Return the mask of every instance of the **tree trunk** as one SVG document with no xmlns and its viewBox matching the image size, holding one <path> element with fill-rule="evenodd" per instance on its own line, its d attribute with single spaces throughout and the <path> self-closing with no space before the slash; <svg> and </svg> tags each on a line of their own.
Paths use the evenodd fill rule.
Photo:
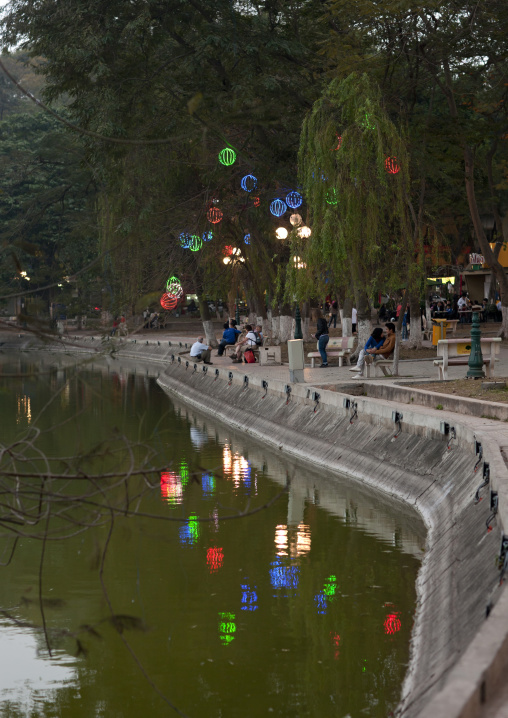
<svg viewBox="0 0 508 718">
<path fill-rule="evenodd" d="M 203 296 L 199 296 L 198 302 L 205 336 L 205 340 L 208 345 L 214 348 L 218 346 L 214 331 L 212 318 L 210 312 L 208 303 Z"/>
<path fill-rule="evenodd" d="M 412 292 L 409 299 L 410 315 L 410 338 L 409 347 L 416 349 L 420 349 L 422 345 L 421 315 L 420 308 L 420 298 L 418 293 Z"/>
<path fill-rule="evenodd" d="M 356 349 L 352 357 L 356 358 L 358 355 L 360 350 L 364 347 L 372 332 L 372 325 L 370 307 L 367 295 L 362 289 L 357 294 L 357 322 L 358 344 Z"/>
<path fill-rule="evenodd" d="M 352 336 L 352 314 L 353 302 L 352 298 L 348 295 L 346 295 L 343 306 L 341 319 L 342 329 L 342 337 L 348 337 Z"/>
</svg>

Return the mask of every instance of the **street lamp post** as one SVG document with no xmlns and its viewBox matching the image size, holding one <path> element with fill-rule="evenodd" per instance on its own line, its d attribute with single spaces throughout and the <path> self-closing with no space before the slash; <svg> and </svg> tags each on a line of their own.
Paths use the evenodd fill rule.
<svg viewBox="0 0 508 718">
<path fill-rule="evenodd" d="M 303 339 L 303 335 L 302 330 L 300 309 L 297 301 L 295 312 L 295 326 L 294 339 Z"/>
<path fill-rule="evenodd" d="M 483 370 L 483 358 L 481 348 L 481 344 L 480 315 L 479 311 L 481 307 L 476 305 L 472 307 L 473 312 L 472 317 L 471 342 L 471 351 L 469 356 L 468 365 L 469 367 L 466 376 L 468 378 L 484 378 L 485 374 Z"/>
</svg>

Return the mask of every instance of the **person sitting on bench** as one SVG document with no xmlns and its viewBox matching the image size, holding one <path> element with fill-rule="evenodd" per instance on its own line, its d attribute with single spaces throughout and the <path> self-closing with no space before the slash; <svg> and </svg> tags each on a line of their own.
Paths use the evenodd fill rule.
<svg viewBox="0 0 508 718">
<path fill-rule="evenodd" d="M 384 330 L 378 326 L 373 331 L 366 343 L 364 348 L 360 352 L 356 365 L 348 370 L 355 372 L 359 372 L 358 376 L 363 376 L 363 372 L 366 353 L 371 349 L 377 349 L 381 348 L 384 342 Z"/>
<path fill-rule="evenodd" d="M 246 334 L 244 338 L 238 342 L 238 347 L 236 353 L 232 355 L 233 362 L 238 363 L 242 363 L 242 355 L 247 349 L 251 349 L 257 347 L 257 339 L 255 334 L 251 325 L 245 325 Z"/>
<path fill-rule="evenodd" d="M 393 353 L 395 346 L 396 337 L 395 332 L 395 326 L 391 321 L 385 324 L 387 331 L 386 337 L 381 347 L 377 348 L 371 348 L 364 352 L 363 361 L 365 364 L 365 359 L 371 356 L 373 361 L 376 361 L 380 359 L 389 359 Z M 363 363 L 360 369 L 360 371 L 356 376 L 363 376 Z M 380 367 L 385 375 L 386 375 L 386 371 L 384 367 Z"/>
<path fill-rule="evenodd" d="M 235 328 L 231 322 L 230 322 L 225 329 L 223 333 L 223 336 L 219 344 L 217 356 L 223 356 L 225 349 L 226 345 L 235 345 L 237 339 L 241 332 Z"/>
</svg>

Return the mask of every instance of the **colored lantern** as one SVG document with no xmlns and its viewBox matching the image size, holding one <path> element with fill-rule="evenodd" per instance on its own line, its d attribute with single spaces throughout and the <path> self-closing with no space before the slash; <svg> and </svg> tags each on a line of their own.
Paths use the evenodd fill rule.
<svg viewBox="0 0 508 718">
<path fill-rule="evenodd" d="M 219 152 L 218 158 L 220 163 L 226 166 L 230 166 L 234 163 L 236 159 L 236 155 L 235 151 L 230 148 L 225 148 Z"/>
<path fill-rule="evenodd" d="M 387 635 L 392 635 L 397 632 L 401 630 L 401 622 L 399 618 L 399 613 L 397 612 L 392 614 L 388 614 L 384 622 L 384 630 Z"/>
<path fill-rule="evenodd" d="M 362 129 L 371 130 L 375 129 L 375 125 L 372 120 L 372 116 L 370 113 L 366 112 L 364 115 L 364 117 L 360 123 L 360 125 L 364 128 Z"/>
<path fill-rule="evenodd" d="M 298 228 L 297 233 L 300 238 L 306 238 L 310 237 L 312 232 L 310 228 L 306 226 L 304 226 Z"/>
<path fill-rule="evenodd" d="M 180 244 L 182 248 L 186 249 L 190 246 L 189 245 L 191 239 L 191 235 L 190 234 L 186 232 L 182 232 L 179 236 L 179 238 Z"/>
<path fill-rule="evenodd" d="M 213 207 L 208 210 L 207 214 L 207 218 L 210 222 L 211 223 L 216 224 L 220 222 L 223 218 L 223 212 L 219 209 L 215 207 Z"/>
<path fill-rule="evenodd" d="M 302 262 L 300 257 L 298 256 L 293 256 L 293 261 L 295 269 L 304 269 L 307 267 L 306 263 Z"/>
<path fill-rule="evenodd" d="M 250 174 L 243 177 L 241 181 L 241 188 L 247 192 L 252 192 L 257 186 L 257 178 Z"/>
<path fill-rule="evenodd" d="M 334 151 L 336 151 L 340 149 L 342 142 L 342 136 L 337 133 L 336 135 L 337 139 L 337 144 L 335 148 L 334 147 Z"/>
<path fill-rule="evenodd" d="M 223 248 L 222 252 L 225 256 L 229 256 L 233 254 L 233 247 L 229 245 L 228 245 Z"/>
<path fill-rule="evenodd" d="M 202 247 L 203 242 L 202 238 L 198 235 L 192 235 L 189 244 L 189 249 L 194 252 L 199 251 Z"/>
<path fill-rule="evenodd" d="M 329 205 L 336 206 L 338 203 L 337 193 L 335 189 L 336 188 L 332 188 L 327 191 L 326 196 L 326 198 L 325 196 L 326 201 Z"/>
<path fill-rule="evenodd" d="M 203 242 L 207 242 L 212 240 L 213 238 L 213 232 L 211 231 L 207 231 L 202 234 L 202 238 Z"/>
<path fill-rule="evenodd" d="M 171 310 L 175 308 L 178 302 L 178 298 L 176 296 L 168 294 L 169 293 L 164 293 L 161 298 L 160 301 L 161 306 L 166 310 Z"/>
<path fill-rule="evenodd" d="M 252 198 L 253 200 L 253 204 L 256 208 L 257 207 L 260 205 L 260 198 L 256 196 Z"/>
<path fill-rule="evenodd" d="M 401 169 L 399 165 L 395 156 L 392 157 L 388 156 L 385 160 L 385 169 L 388 173 L 393 174 L 397 174 Z"/>
<path fill-rule="evenodd" d="M 290 221 L 291 225 L 296 227 L 300 225 L 302 222 L 302 218 L 300 214 L 296 213 L 290 216 Z"/>
<path fill-rule="evenodd" d="M 296 209 L 302 205 L 303 199 L 300 193 L 292 191 L 287 194 L 286 199 L 286 204 L 292 209 Z"/>
<path fill-rule="evenodd" d="M 180 298 L 183 294 L 183 290 L 182 286 L 177 277 L 171 276 L 166 283 L 166 290 L 168 294 Z"/>
<path fill-rule="evenodd" d="M 284 227 L 278 227 L 276 231 L 276 237 L 279 239 L 286 239 L 288 235 L 288 230 Z"/>
<path fill-rule="evenodd" d="M 270 211 L 273 215 L 277 217 L 281 217 L 287 210 L 287 206 L 285 202 L 277 197 L 270 205 Z"/>
<path fill-rule="evenodd" d="M 244 236 L 244 243 L 247 245 L 251 244 L 250 243 L 250 237 L 251 237 L 250 233 L 246 233 Z"/>
</svg>

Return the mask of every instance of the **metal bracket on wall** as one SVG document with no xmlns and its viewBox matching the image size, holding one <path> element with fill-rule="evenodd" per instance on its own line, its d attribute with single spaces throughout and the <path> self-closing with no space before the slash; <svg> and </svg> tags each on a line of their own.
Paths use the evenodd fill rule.
<svg viewBox="0 0 508 718">
<path fill-rule="evenodd" d="M 480 497 L 480 493 L 481 489 L 485 487 L 489 484 L 490 480 L 490 465 L 488 462 L 484 462 L 483 469 L 483 481 L 478 487 L 475 494 L 474 501 L 475 504 L 479 503 L 482 499 L 482 497 Z"/>
</svg>

